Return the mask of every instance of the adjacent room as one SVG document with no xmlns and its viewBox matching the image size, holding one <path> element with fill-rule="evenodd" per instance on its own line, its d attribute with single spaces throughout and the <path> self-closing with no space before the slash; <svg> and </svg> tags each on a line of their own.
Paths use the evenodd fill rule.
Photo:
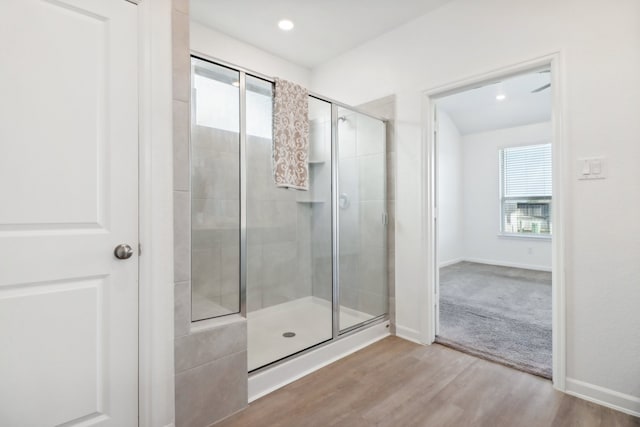
<svg viewBox="0 0 640 427">
<path fill-rule="evenodd" d="M 270 0 L 0 0 L 0 344 L 0 426 L 14 427 L 306 427 L 519 426 L 526 427 L 640 427 L 640 178 L 640 2 L 636 0 Z"/>
<path fill-rule="evenodd" d="M 437 223 L 438 304 L 436 342 L 494 361 L 550 379 L 552 375 L 552 124 L 551 71 L 547 68 L 509 77 L 436 99 Z"/>
</svg>

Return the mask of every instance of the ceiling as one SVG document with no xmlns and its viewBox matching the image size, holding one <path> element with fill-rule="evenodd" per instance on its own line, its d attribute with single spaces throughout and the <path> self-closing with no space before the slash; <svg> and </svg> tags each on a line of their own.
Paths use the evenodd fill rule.
<svg viewBox="0 0 640 427">
<path fill-rule="evenodd" d="M 437 100 L 436 105 L 439 110 L 443 110 L 449 115 L 461 134 L 468 134 L 543 122 L 551 120 L 551 88 L 535 93 L 530 92 L 550 83 L 550 72 L 534 72 L 528 74 L 517 76 L 495 83 L 472 89 Z M 501 101 L 496 100 L 497 94 L 502 94 L 507 97 Z"/>
<path fill-rule="evenodd" d="M 190 0 L 191 19 L 302 66 L 311 68 L 432 10 L 451 0 L 270 0 Z M 295 23 L 294 29 L 288 32 L 281 31 L 277 26 L 278 21 L 285 18 Z"/>
</svg>

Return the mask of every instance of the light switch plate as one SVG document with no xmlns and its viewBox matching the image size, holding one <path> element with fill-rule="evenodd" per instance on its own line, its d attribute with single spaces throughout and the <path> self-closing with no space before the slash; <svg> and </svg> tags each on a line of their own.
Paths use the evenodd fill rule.
<svg viewBox="0 0 640 427">
<path fill-rule="evenodd" d="M 577 178 L 580 180 L 588 180 L 605 179 L 607 175 L 606 160 L 604 157 L 591 157 L 587 158 L 579 158 L 577 161 Z"/>
</svg>

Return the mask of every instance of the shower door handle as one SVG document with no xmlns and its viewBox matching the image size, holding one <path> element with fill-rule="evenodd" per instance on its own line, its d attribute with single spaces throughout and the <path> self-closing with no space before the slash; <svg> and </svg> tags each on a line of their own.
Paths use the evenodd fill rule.
<svg viewBox="0 0 640 427">
<path fill-rule="evenodd" d="M 382 215 L 382 224 L 386 226 L 387 224 L 388 226 L 388 214 L 385 212 L 383 212 Z"/>
</svg>

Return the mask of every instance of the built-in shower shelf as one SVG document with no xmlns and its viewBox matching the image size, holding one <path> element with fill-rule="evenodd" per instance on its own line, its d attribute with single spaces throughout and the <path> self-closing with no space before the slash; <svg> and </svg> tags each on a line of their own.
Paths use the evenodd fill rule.
<svg viewBox="0 0 640 427">
<path fill-rule="evenodd" d="M 295 202 L 300 203 L 325 203 L 325 201 L 323 200 L 298 200 Z"/>
</svg>

